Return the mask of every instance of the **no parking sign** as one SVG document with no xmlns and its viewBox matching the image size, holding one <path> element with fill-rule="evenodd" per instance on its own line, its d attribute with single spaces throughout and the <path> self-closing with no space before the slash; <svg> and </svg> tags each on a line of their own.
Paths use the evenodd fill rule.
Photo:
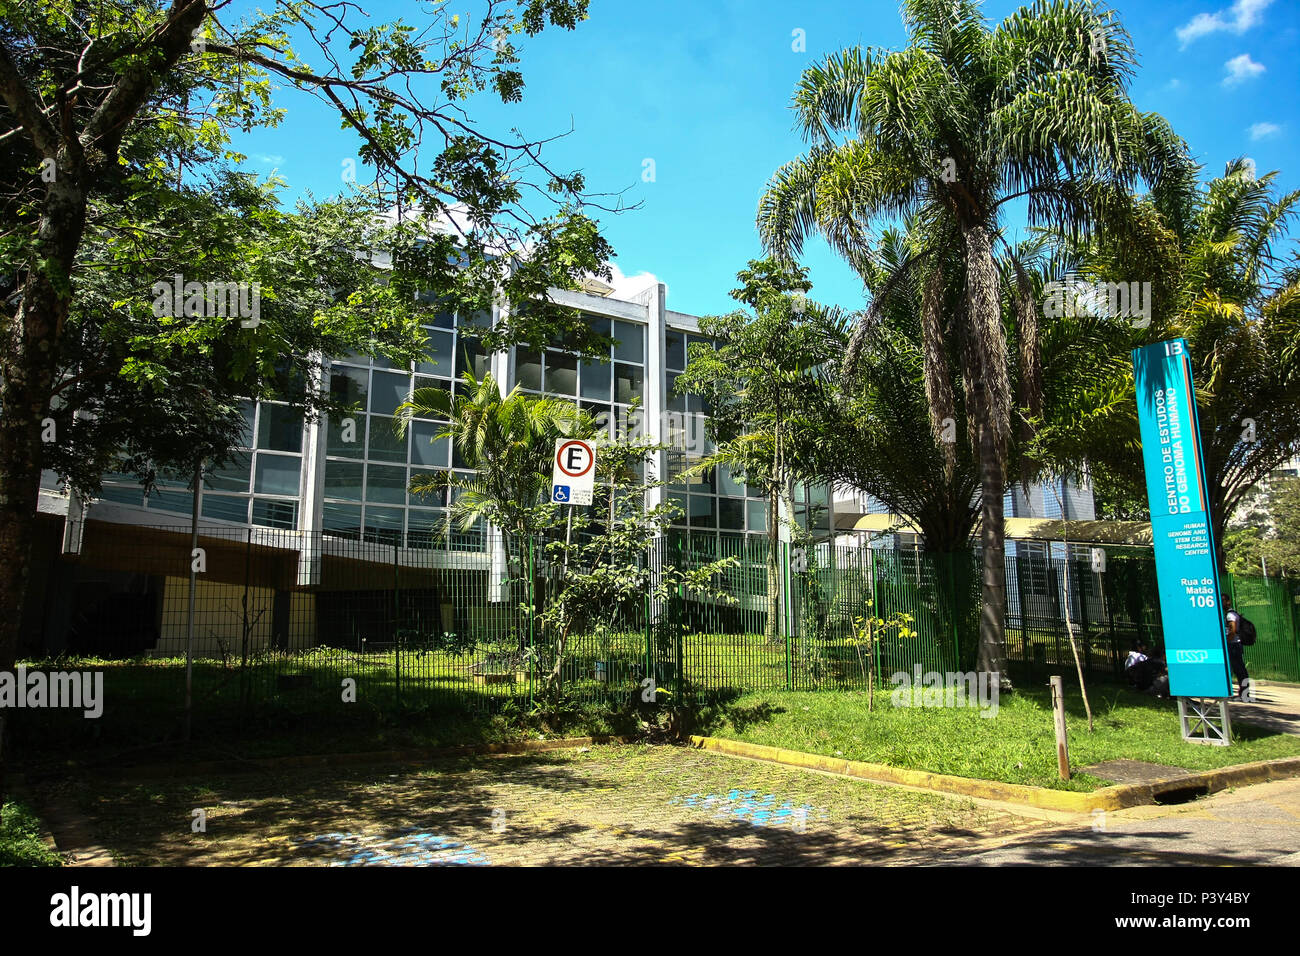
<svg viewBox="0 0 1300 956">
<path fill-rule="evenodd" d="M 551 502 L 572 505 L 590 505 L 593 499 L 595 454 L 594 445 L 589 441 L 578 439 L 556 439 Z"/>
</svg>

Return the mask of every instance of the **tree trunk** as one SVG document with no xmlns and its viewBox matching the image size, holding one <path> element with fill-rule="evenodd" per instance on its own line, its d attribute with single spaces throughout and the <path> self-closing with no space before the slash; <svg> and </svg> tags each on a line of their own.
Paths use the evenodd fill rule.
<svg viewBox="0 0 1300 956">
<path fill-rule="evenodd" d="M 0 364 L 0 407 L 0 551 L 0 670 L 11 670 L 16 659 L 38 503 L 42 455 L 42 421 L 47 415 L 58 362 L 60 335 L 71 305 L 71 269 L 85 225 L 86 203 L 83 191 L 71 181 L 71 174 L 64 174 L 51 185 L 33 254 L 29 258 L 18 311 L 6 332 Z"/>
<path fill-rule="evenodd" d="M 42 456 L 42 421 L 47 414 L 59 356 L 59 337 L 71 305 L 71 268 L 85 226 L 86 206 L 84 192 L 67 178 L 52 183 L 35 246 L 27 265 L 27 273 L 17 314 L 4 330 L 4 341 L 0 343 L 0 480 L 0 671 L 12 671 L 16 663 L 38 507 Z M 4 740 L 0 740 L 0 809 L 5 801 Z"/>
<path fill-rule="evenodd" d="M 767 579 L 767 610 L 765 636 L 767 643 L 780 643 L 779 625 L 780 607 L 779 519 L 778 493 L 774 485 L 769 491 L 767 506 L 768 530 Z"/>
<path fill-rule="evenodd" d="M 1003 322 L 999 290 L 1000 282 L 998 269 L 993 257 L 988 229 L 980 224 L 963 229 L 965 247 L 967 320 L 970 326 L 968 340 L 977 355 L 979 367 L 979 382 L 983 390 L 983 409 L 982 424 L 993 427 L 993 448 L 1000 461 L 1008 446 L 1011 398 L 1008 365 L 1006 332 Z"/>
<path fill-rule="evenodd" d="M 992 430 L 986 421 L 979 425 L 979 447 L 982 490 L 981 534 L 983 575 L 980 640 L 977 668 L 980 673 L 999 674 L 1002 685 L 1006 686 L 1004 630 L 1006 605 L 1004 542 L 1004 482 L 1002 464 Z"/>
<path fill-rule="evenodd" d="M 956 461 L 955 429 L 955 405 L 947 358 L 947 350 L 943 334 L 943 273 L 937 265 L 927 277 L 922 300 L 923 381 L 929 409 L 931 429 L 935 439 L 941 443 L 945 458 L 945 480 L 951 484 L 955 473 Z"/>
<path fill-rule="evenodd" d="M 980 466 L 982 497 L 981 535 L 983 570 L 980 640 L 977 668 L 981 673 L 998 674 L 1002 687 L 1010 686 L 1005 673 L 1004 636 L 1006 600 L 1004 550 L 1004 530 L 1005 452 L 1008 446 L 1011 397 L 1008 371 L 1006 335 L 1001 313 L 999 274 L 992 255 L 989 230 L 980 222 L 963 227 L 967 316 L 965 376 L 974 379 L 976 439 Z"/>
</svg>

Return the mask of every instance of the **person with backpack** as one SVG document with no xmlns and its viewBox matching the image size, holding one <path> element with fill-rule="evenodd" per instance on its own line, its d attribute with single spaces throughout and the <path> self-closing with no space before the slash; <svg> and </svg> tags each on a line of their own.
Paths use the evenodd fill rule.
<svg viewBox="0 0 1300 956">
<path fill-rule="evenodd" d="M 1153 653 L 1145 642 L 1139 638 L 1134 643 L 1134 647 L 1125 660 L 1124 667 L 1125 673 L 1131 685 L 1138 691 L 1150 694 L 1158 698 L 1168 697 L 1168 682 L 1167 669 L 1163 658 Z"/>
<path fill-rule="evenodd" d="M 1231 671 L 1239 686 L 1236 699 L 1246 701 L 1253 699 L 1253 686 L 1244 661 L 1244 647 L 1255 644 L 1256 634 L 1254 624 L 1233 608 L 1232 598 L 1224 593 L 1221 598 L 1225 613 L 1228 655 Z"/>
</svg>

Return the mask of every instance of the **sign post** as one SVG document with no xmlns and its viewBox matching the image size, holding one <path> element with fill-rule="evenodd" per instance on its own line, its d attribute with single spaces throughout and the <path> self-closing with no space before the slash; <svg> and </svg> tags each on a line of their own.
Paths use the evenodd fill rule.
<svg viewBox="0 0 1300 956">
<path fill-rule="evenodd" d="M 595 449 L 592 442 L 580 439 L 556 439 L 551 501 L 560 504 L 589 506 L 593 499 L 595 467 Z"/>
<path fill-rule="evenodd" d="M 1171 695 L 1177 697 L 1184 740 L 1225 745 L 1231 742 L 1226 700 L 1232 693 L 1214 539 L 1189 354 L 1183 338 L 1135 349 L 1132 354 L 1166 655 Z"/>
</svg>

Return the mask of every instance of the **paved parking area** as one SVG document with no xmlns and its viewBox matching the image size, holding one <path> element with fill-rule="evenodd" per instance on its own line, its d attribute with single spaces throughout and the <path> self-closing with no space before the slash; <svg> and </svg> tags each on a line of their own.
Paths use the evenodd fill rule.
<svg viewBox="0 0 1300 956">
<path fill-rule="evenodd" d="M 975 848 L 971 852 L 954 854 L 941 862 L 968 865 L 1049 865 L 1132 866 L 1155 865 L 1238 866 L 1245 865 L 1300 866 L 1300 779 L 1287 779 L 1226 791 L 1179 806 L 1151 805 L 1092 815 L 1091 823 L 1066 826 L 1054 830 L 1020 835 L 996 848 Z"/>
<path fill-rule="evenodd" d="M 248 774 L 198 782 L 167 781 L 78 787 L 63 794 L 86 816 L 85 830 L 120 863 L 140 865 L 738 865 L 915 864 L 951 859 L 954 852 L 989 848 L 1045 829 L 1047 822 L 990 806 L 679 747 L 622 745 L 530 755 L 454 759 L 413 766 Z M 194 832 L 196 811 L 201 809 L 207 832 Z"/>
</svg>

